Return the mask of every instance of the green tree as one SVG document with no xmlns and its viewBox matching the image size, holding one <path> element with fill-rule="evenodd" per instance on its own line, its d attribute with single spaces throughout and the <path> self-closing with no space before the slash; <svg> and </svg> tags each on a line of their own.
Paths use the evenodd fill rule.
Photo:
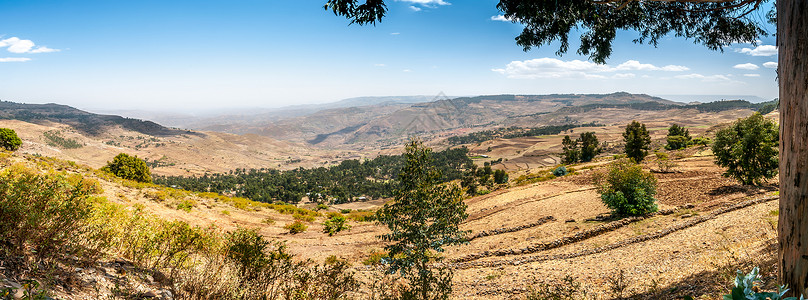
<svg viewBox="0 0 808 300">
<path fill-rule="evenodd" d="M 506 172 L 503 170 L 495 170 L 493 174 L 494 176 L 494 182 L 497 184 L 502 184 L 507 183 L 509 178 L 507 172 Z"/>
<path fill-rule="evenodd" d="M 628 157 L 634 160 L 638 163 L 642 161 L 647 154 L 650 147 L 651 142 L 649 133 L 646 128 L 645 124 L 634 121 L 633 120 L 626 128 L 625 132 L 623 134 L 625 145 L 625 152 Z"/>
<path fill-rule="evenodd" d="M 22 143 L 21 139 L 17 136 L 16 132 L 12 129 L 6 128 L 0 128 L 0 147 L 1 147 L 9 151 L 14 151 L 18 150 Z"/>
<path fill-rule="evenodd" d="M 654 197 L 656 193 L 656 179 L 648 172 L 643 171 L 641 166 L 628 159 L 621 159 L 611 164 L 605 176 L 595 176 L 595 182 L 604 204 L 611 209 L 618 215 L 641 215 L 653 212 L 657 210 L 657 206 Z"/>
<path fill-rule="evenodd" d="M 562 161 L 567 164 L 570 164 L 578 162 L 580 157 L 579 140 L 577 139 L 573 140 L 566 134 L 562 142 Z"/>
<path fill-rule="evenodd" d="M 390 261 L 388 272 L 393 273 L 399 272 L 411 283 L 401 293 L 403 299 L 447 299 L 451 291 L 451 270 L 447 269 L 434 270 L 429 264 L 439 258 L 437 253 L 442 252 L 445 246 L 463 243 L 465 232 L 459 230 L 458 225 L 467 218 L 466 207 L 462 200 L 462 191 L 455 185 L 441 185 L 439 180 L 441 175 L 431 164 L 431 150 L 418 141 L 413 141 L 407 144 L 405 153 L 406 163 L 399 176 L 399 187 L 396 191 L 394 200 L 388 203 L 377 212 L 377 219 L 379 223 L 387 226 L 390 232 L 379 237 L 389 243 L 385 248 L 389 253 Z"/>
<path fill-rule="evenodd" d="M 144 161 L 138 158 L 124 153 L 120 153 L 114 158 L 112 162 L 108 162 L 106 166 L 102 169 L 109 172 L 120 178 L 142 182 L 150 183 L 152 180 L 150 170 Z"/>
<path fill-rule="evenodd" d="M 728 169 L 722 175 L 736 179 L 747 185 L 757 185 L 762 184 L 762 179 L 771 179 L 778 173 L 778 155 L 779 127 L 774 121 L 764 118 L 760 113 L 756 113 L 748 118 L 739 119 L 730 126 L 721 130 L 717 133 L 712 147 L 715 157 L 716 164 Z"/>
<path fill-rule="evenodd" d="M 516 43 L 527 51 L 533 47 L 558 42 L 558 55 L 568 52 L 570 32 L 581 32 L 578 53 L 589 56 L 594 62 L 603 63 L 612 54 L 612 44 L 618 32 L 633 31 L 639 33 L 634 42 L 655 45 L 664 37 L 673 36 L 691 39 L 713 50 L 720 50 L 733 43 L 756 43 L 757 37 L 767 35 L 764 22 L 777 23 L 778 79 L 781 105 L 780 116 L 782 131 L 780 144 L 784 150 L 780 162 L 780 212 L 778 232 L 781 282 L 790 286 L 798 293 L 808 288 L 808 260 L 802 257 L 808 250 L 808 219 L 800 214 L 808 210 L 808 176 L 804 176 L 804 169 L 808 162 L 808 143 L 804 142 L 808 134 L 808 110 L 802 109 L 808 98 L 808 77 L 804 76 L 808 70 L 808 48 L 803 37 L 808 36 L 808 10 L 804 1 L 784 0 L 774 1 L 774 7 L 762 19 L 760 13 L 752 13 L 769 7 L 766 0 L 615 0 L 593 1 L 563 0 L 554 1 L 540 0 L 500 0 L 496 7 L 504 13 L 504 17 L 524 25 L 522 33 L 516 38 Z M 325 7 L 357 24 L 374 24 L 382 19 L 387 11 L 383 0 L 367 0 L 360 6 L 360 0 L 328 0 Z"/>
<path fill-rule="evenodd" d="M 599 143 L 597 138 L 594 132 L 585 132 L 581 134 L 579 139 L 581 144 L 580 161 L 584 162 L 588 162 L 592 160 L 595 156 L 599 154 L 601 150 L 599 147 Z"/>
<path fill-rule="evenodd" d="M 667 140 L 667 144 L 665 148 L 669 150 L 675 150 L 682 149 L 687 147 L 691 139 L 691 137 L 688 130 L 683 127 L 676 124 L 674 124 L 668 129 Z"/>
</svg>

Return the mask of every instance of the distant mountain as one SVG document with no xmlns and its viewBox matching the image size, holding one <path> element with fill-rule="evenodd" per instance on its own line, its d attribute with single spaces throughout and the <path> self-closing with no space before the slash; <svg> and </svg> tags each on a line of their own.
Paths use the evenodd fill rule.
<svg viewBox="0 0 808 300">
<path fill-rule="evenodd" d="M 229 130 L 228 128 L 252 124 L 261 124 L 269 122 L 275 122 L 291 118 L 308 116 L 324 110 L 354 107 L 379 106 L 425 102 L 435 100 L 436 96 L 384 96 L 380 97 L 358 97 L 345 99 L 330 103 L 295 105 L 276 108 L 226 108 L 213 111 L 193 111 L 186 113 L 177 113 L 135 110 L 107 110 L 98 112 L 120 115 L 134 118 L 150 120 L 167 126 L 192 129 L 205 130 L 212 128 L 233 133 L 245 132 L 245 130 Z"/>
<path fill-rule="evenodd" d="M 57 123 L 67 124 L 78 130 L 91 135 L 97 135 L 102 133 L 107 129 L 111 127 L 119 126 L 125 129 L 142 133 L 147 135 L 158 136 L 169 136 L 189 133 L 187 131 L 168 128 L 154 122 L 128 118 L 115 115 L 104 115 L 92 113 L 77 109 L 69 106 L 50 103 L 48 104 L 28 104 L 0 101 L 0 119 L 18 120 L 33 123 L 41 123 L 47 121 Z"/>
<path fill-rule="evenodd" d="M 726 100 L 745 100 L 754 103 L 765 102 L 773 99 L 766 99 L 758 96 L 750 95 L 656 95 L 659 97 L 674 101 L 683 103 L 698 102 L 704 103 L 709 102 L 719 101 Z"/>
<path fill-rule="evenodd" d="M 246 120 L 231 119 L 230 123 L 213 123 L 200 129 L 242 134 L 252 133 L 279 139 L 307 143 L 322 147 L 346 146 L 354 148 L 395 145 L 412 136 L 435 137 L 453 130 L 465 130 L 510 124 L 511 119 L 550 113 L 564 107 L 579 106 L 593 104 L 619 104 L 653 102 L 669 105 L 679 105 L 679 103 L 656 97 L 621 92 L 610 94 L 505 95 L 495 95 L 468 97 L 413 103 L 407 102 L 417 100 L 417 97 L 355 98 L 342 101 L 334 106 L 376 103 L 369 105 L 325 109 L 309 115 L 288 118 L 272 122 L 254 122 L 250 119 Z"/>
</svg>

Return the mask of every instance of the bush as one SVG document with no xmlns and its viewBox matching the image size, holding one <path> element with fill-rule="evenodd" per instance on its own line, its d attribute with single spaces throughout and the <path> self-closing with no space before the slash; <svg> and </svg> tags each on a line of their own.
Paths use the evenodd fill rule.
<svg viewBox="0 0 808 300">
<path fill-rule="evenodd" d="M 287 225 L 283 227 L 288 230 L 290 234 L 294 234 L 301 233 L 306 231 L 308 227 L 299 220 L 295 220 L 293 223 L 287 224 Z"/>
<path fill-rule="evenodd" d="M 758 292 L 758 286 L 761 281 L 758 276 L 759 270 L 756 266 L 749 274 L 744 274 L 740 271 L 737 271 L 737 275 L 735 281 L 735 285 L 730 294 L 722 296 L 724 300 L 797 300 L 796 297 L 783 298 L 783 295 L 789 290 L 784 286 L 779 286 L 777 292 Z M 800 295 L 801 300 L 805 298 Z"/>
<path fill-rule="evenodd" d="M 91 204 L 89 197 L 94 191 L 92 186 L 87 186 L 81 178 L 70 178 L 61 174 L 38 174 L 34 171 L 20 166 L 12 166 L 0 172 L 0 223 L 0 256 L 24 256 L 32 253 L 41 258 L 47 258 L 52 255 L 68 253 L 72 252 L 77 245 L 76 243 L 84 225 L 91 215 Z"/>
<path fill-rule="evenodd" d="M 328 209 L 328 206 L 324 204 L 317 204 L 316 209 L 317 210 L 324 210 Z"/>
<path fill-rule="evenodd" d="M 568 174 L 568 171 L 566 167 L 564 166 L 560 166 L 555 169 L 552 172 L 554 176 L 559 177 L 564 176 Z"/>
<path fill-rule="evenodd" d="M 682 149 L 687 147 L 691 139 L 689 132 L 689 130 L 683 127 L 676 124 L 674 124 L 668 129 L 667 140 L 667 144 L 665 148 L 669 150 L 675 150 Z"/>
<path fill-rule="evenodd" d="M 335 215 L 328 220 L 323 223 L 324 229 L 323 227 L 323 232 L 329 234 L 327 235 L 332 236 L 337 233 L 341 231 L 350 229 L 350 225 L 347 225 L 347 221 L 345 217 L 341 215 Z"/>
<path fill-rule="evenodd" d="M 601 196 L 603 203 L 613 211 L 616 215 L 641 215 L 653 212 L 657 210 L 654 197 L 656 193 L 656 180 L 652 174 L 643 171 L 640 165 L 636 164 L 629 160 L 624 159 L 615 162 L 611 164 L 605 176 L 601 174 L 595 177 L 595 183 Z"/>
<path fill-rule="evenodd" d="M 353 210 L 349 209 L 340 209 L 340 213 L 345 214 L 347 214 L 351 212 Z"/>
<path fill-rule="evenodd" d="M 0 147 L 1 147 L 9 151 L 14 151 L 18 150 L 22 143 L 21 139 L 19 138 L 14 130 L 7 128 L 0 128 Z"/>
<path fill-rule="evenodd" d="M 114 161 L 108 163 L 103 169 L 113 174 L 118 177 L 139 182 L 150 183 L 152 180 L 150 170 L 144 161 L 136 157 L 124 153 L 120 153 L 112 160 Z"/>
<path fill-rule="evenodd" d="M 699 145 L 703 146 L 707 146 L 711 143 L 711 139 L 706 137 L 698 137 L 691 140 L 690 144 L 698 146 Z"/>
<path fill-rule="evenodd" d="M 779 165 L 778 155 L 779 135 L 778 125 L 773 121 L 766 119 L 758 113 L 746 118 L 740 119 L 731 126 L 723 129 L 718 132 L 712 147 L 717 165 L 727 168 L 723 176 L 734 178 L 746 185 L 757 185 L 762 184 L 762 179 L 772 178 L 777 174 Z"/>
</svg>

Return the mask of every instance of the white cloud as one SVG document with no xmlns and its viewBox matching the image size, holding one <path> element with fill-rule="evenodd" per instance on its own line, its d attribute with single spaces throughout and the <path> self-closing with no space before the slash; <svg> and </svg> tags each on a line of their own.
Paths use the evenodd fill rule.
<svg viewBox="0 0 808 300">
<path fill-rule="evenodd" d="M 749 70 L 755 70 L 759 69 L 759 66 L 755 64 L 749 63 L 746 63 L 742 64 L 738 64 L 732 67 L 736 69 Z"/>
<path fill-rule="evenodd" d="M 614 74 L 611 78 L 618 79 L 626 79 L 635 78 L 636 76 L 635 74 L 631 73 L 616 73 L 618 74 Z"/>
<path fill-rule="evenodd" d="M 422 7 L 431 8 L 435 8 L 439 6 L 450 5 L 452 4 L 448 2 L 443 0 L 395 0 L 402 2 L 411 3 L 410 8 L 415 11 L 421 11 Z"/>
<path fill-rule="evenodd" d="M 45 53 L 61 51 L 58 49 L 54 49 L 46 47 L 39 47 L 35 48 L 35 44 L 33 41 L 20 39 L 17 37 L 11 37 L 11 38 L 0 40 L 0 48 L 7 47 L 7 51 L 14 53 Z"/>
<path fill-rule="evenodd" d="M 0 58 L 0 63 L 5 62 L 26 62 L 31 60 L 30 58 L 16 57 L 9 57 L 5 58 Z"/>
<path fill-rule="evenodd" d="M 644 64 L 634 60 L 629 60 L 615 67 L 611 67 L 607 65 L 602 65 L 587 61 L 576 60 L 566 61 L 548 57 L 522 61 L 513 61 L 502 68 L 491 69 L 493 71 L 505 75 L 509 78 L 527 79 L 546 78 L 585 78 L 592 79 L 609 78 L 608 76 L 600 75 L 596 73 L 608 73 L 620 71 L 681 71 L 688 70 L 688 67 L 671 65 L 663 67 L 658 67 L 651 64 Z M 616 79 L 637 77 L 634 73 L 616 73 L 610 77 Z"/>
<path fill-rule="evenodd" d="M 410 9 L 417 12 L 417 11 L 421 11 L 422 9 L 418 7 L 414 6 L 410 5 L 412 6 L 409 6 Z"/>
<path fill-rule="evenodd" d="M 629 60 L 619 65 L 614 69 L 619 70 L 625 70 L 648 71 L 685 71 L 690 69 L 684 66 L 673 65 L 669 65 L 662 67 L 658 67 L 651 64 L 643 64 L 638 61 L 634 60 Z"/>
<path fill-rule="evenodd" d="M 732 81 L 728 76 L 722 75 L 712 75 L 706 76 L 701 74 L 695 73 L 691 73 L 693 74 L 680 75 L 674 76 L 674 78 L 681 79 L 700 79 L 705 82 L 711 82 L 728 81 Z"/>
<path fill-rule="evenodd" d="M 389 34 L 393 35 L 400 35 L 400 33 L 398 32 L 394 32 Z"/>
<path fill-rule="evenodd" d="M 490 20 L 494 21 L 511 22 L 513 21 L 511 19 L 506 17 L 503 15 L 502 15 L 491 16 Z"/>
<path fill-rule="evenodd" d="M 409 73 L 407 72 L 411 72 L 413 71 L 409 69 L 405 69 L 401 71 L 405 72 Z"/>
<path fill-rule="evenodd" d="M 778 63 L 776 62 L 766 62 L 762 64 L 764 67 L 769 68 L 776 69 L 778 67 Z"/>
<path fill-rule="evenodd" d="M 773 56 L 778 54 L 778 50 L 776 46 L 772 45 L 760 45 L 753 49 L 749 48 L 744 48 L 735 51 L 752 56 Z"/>
<path fill-rule="evenodd" d="M 386 67 L 386 64 L 374 64 L 375 67 Z"/>
<path fill-rule="evenodd" d="M 760 74 L 743 74 L 743 76 L 748 77 L 760 77 Z"/>
</svg>

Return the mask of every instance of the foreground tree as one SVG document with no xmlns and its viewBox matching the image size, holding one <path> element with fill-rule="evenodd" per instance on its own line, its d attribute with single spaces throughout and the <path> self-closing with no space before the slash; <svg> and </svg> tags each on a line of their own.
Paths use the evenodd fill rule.
<svg viewBox="0 0 808 300">
<path fill-rule="evenodd" d="M 390 262 L 388 272 L 393 273 L 399 272 L 410 284 L 399 291 L 401 299 L 447 299 L 451 292 L 452 273 L 450 269 L 433 269 L 430 265 L 440 258 L 437 253 L 442 252 L 445 246 L 464 243 L 464 232 L 459 230 L 458 225 L 468 217 L 460 188 L 452 184 L 440 185 L 441 174 L 431 164 L 431 150 L 418 141 L 411 141 L 406 147 L 406 163 L 399 176 L 399 187 L 395 194 L 395 199 L 380 209 L 377 213 L 378 222 L 388 227 L 391 233 L 380 235 L 381 239 L 390 243 L 384 248 L 389 252 Z"/>
<path fill-rule="evenodd" d="M 778 227 L 780 274 L 781 282 L 789 285 L 795 293 L 803 292 L 808 286 L 808 219 L 800 214 L 808 210 L 808 175 L 804 174 L 808 167 L 808 129 L 808 81 L 808 48 L 805 38 L 808 34 L 808 2 L 801 0 L 775 0 L 775 9 L 767 12 L 765 19 L 753 13 L 763 10 L 768 0 L 609 0 L 589 1 L 567 0 L 500 0 L 497 6 L 506 18 L 526 25 L 515 41 L 526 50 L 556 41 L 560 43 L 559 56 L 569 49 L 569 33 L 574 29 L 581 32 L 578 54 L 587 55 L 595 62 L 604 63 L 612 51 L 612 44 L 618 31 L 635 31 L 640 33 L 635 42 L 656 45 L 661 38 L 672 35 L 691 39 L 713 50 L 721 50 L 723 46 L 741 42 L 756 44 L 757 38 L 768 34 L 761 23 L 764 19 L 777 26 L 778 68 L 781 130 L 780 139 L 780 213 Z M 383 0 L 352 0 L 328 0 L 324 7 L 359 24 L 372 24 L 382 19 L 387 9 Z"/>
<path fill-rule="evenodd" d="M 717 132 L 712 148 L 715 155 L 716 164 L 727 169 L 722 175 L 736 179 L 747 185 L 761 185 L 763 179 L 770 179 L 777 175 L 778 169 L 778 146 L 779 136 L 777 124 L 773 121 L 765 118 L 760 113 L 756 113 L 750 117 L 737 120 L 733 125 Z"/>
<path fill-rule="evenodd" d="M 566 164 L 570 164 L 575 163 L 579 161 L 580 156 L 579 139 L 572 140 L 567 134 L 562 141 L 562 161 Z"/>
<path fill-rule="evenodd" d="M 22 143 L 21 139 L 17 136 L 16 132 L 12 129 L 6 128 L 0 128 L 0 147 L 9 151 L 14 151 L 18 150 Z"/>
<path fill-rule="evenodd" d="M 649 133 L 646 128 L 645 124 L 634 121 L 633 120 L 626 128 L 625 132 L 623 134 L 625 146 L 625 152 L 628 157 L 639 163 L 647 156 L 651 141 Z"/>
<path fill-rule="evenodd" d="M 103 170 L 107 171 L 118 177 L 125 179 L 148 183 L 152 182 L 151 174 L 149 169 L 145 162 L 135 156 L 131 156 L 124 153 L 120 153 L 112 161 L 107 163 Z"/>
</svg>

